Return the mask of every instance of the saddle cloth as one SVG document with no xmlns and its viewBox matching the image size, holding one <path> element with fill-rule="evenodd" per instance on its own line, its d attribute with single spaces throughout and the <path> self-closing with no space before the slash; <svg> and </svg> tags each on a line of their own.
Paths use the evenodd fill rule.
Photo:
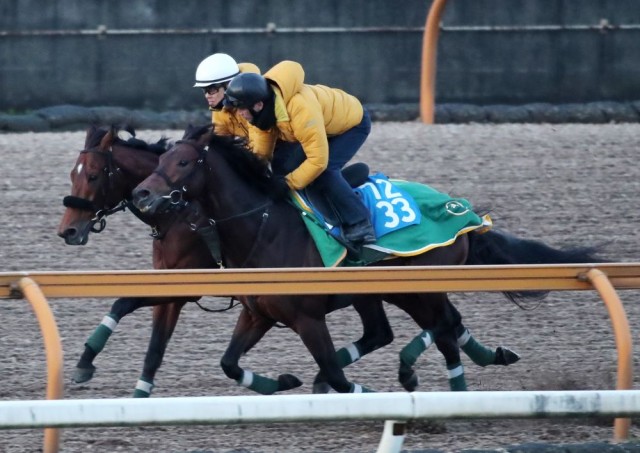
<svg viewBox="0 0 640 453">
<path fill-rule="evenodd" d="M 337 238 L 340 233 L 338 228 L 326 220 L 323 215 L 316 211 L 304 192 L 292 192 L 292 200 L 298 208 L 307 227 L 316 244 L 326 267 L 347 266 L 362 266 L 388 258 L 419 255 L 432 249 L 452 244 L 458 236 L 474 230 L 487 230 L 493 225 L 488 215 L 480 217 L 473 211 L 469 202 L 463 198 L 453 198 L 424 184 L 395 179 L 389 179 L 380 172 L 368 177 L 365 183 L 354 189 L 370 210 L 377 239 L 375 243 L 363 246 L 356 255 L 348 250 Z"/>
</svg>

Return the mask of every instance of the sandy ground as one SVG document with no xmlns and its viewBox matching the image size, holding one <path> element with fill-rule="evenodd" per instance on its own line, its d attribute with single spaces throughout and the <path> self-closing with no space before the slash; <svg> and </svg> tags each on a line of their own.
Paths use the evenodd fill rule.
<svg viewBox="0 0 640 453">
<path fill-rule="evenodd" d="M 540 239 L 554 246 L 608 243 L 603 258 L 615 261 L 640 261 L 636 229 L 640 221 L 640 169 L 637 164 L 640 125 L 424 125 L 417 123 L 375 123 L 370 138 L 357 157 L 388 175 L 428 183 L 445 192 L 470 199 L 476 205 L 491 205 L 495 224 L 525 238 Z M 68 247 L 55 233 L 63 211 L 61 200 L 71 190 L 68 175 L 84 142 L 84 132 L 0 134 L 0 198 L 3 208 L 0 214 L 0 271 L 72 270 L 77 269 L 150 269 L 150 231 L 129 214 L 112 216 L 104 233 L 92 236 L 86 247 Z M 506 345 L 521 353 L 522 361 L 509 367 L 479 368 L 463 357 L 469 390 L 521 390 L 612 389 L 616 379 L 616 349 L 609 318 L 600 298 L 590 292 L 556 292 L 532 310 L 521 310 L 495 293 L 454 294 L 452 298 L 477 339 L 491 346 Z M 193 450 L 223 452 L 374 451 L 382 434 L 382 422 L 268 425 L 67 429 L 62 434 L 62 452 L 184 452 Z M 139 375 L 150 332 L 150 310 L 141 310 L 124 319 L 96 362 L 98 370 L 93 381 L 79 386 L 68 382 L 86 339 L 110 308 L 111 299 L 51 299 L 51 304 L 61 332 L 65 356 L 65 398 L 129 398 Z M 252 394 L 224 377 L 218 364 L 239 311 L 211 315 L 190 304 L 184 311 L 157 378 L 153 397 Z M 500 447 L 531 442 L 570 443 L 609 441 L 612 436 L 612 420 L 548 420 L 489 420 L 412 423 L 403 446 L 408 450 L 437 449 L 447 451 Z M 44 398 L 46 382 L 46 365 L 39 328 L 27 301 L 7 300 L 0 302 L 0 400 Z M 298 375 L 305 384 L 294 392 L 309 393 L 316 368 L 297 336 L 287 330 L 275 329 L 241 362 L 246 368 L 272 376 L 286 372 Z M 353 380 L 381 391 L 402 391 L 396 379 L 399 348 L 419 332 L 405 314 L 390 306 L 387 311 L 396 335 L 396 342 L 351 366 L 346 373 Z M 448 390 L 444 361 L 437 351 L 431 349 L 417 364 L 422 391 Z M 30 452 L 42 449 L 42 430 L 0 430 L 0 452 Z M 329 323 L 337 347 L 358 338 L 361 332 L 356 313 L 348 309 L 330 315 Z M 621 295 L 633 332 L 640 331 L 640 292 L 624 291 Z M 156 141 L 162 134 L 177 140 L 183 131 L 138 131 L 141 138 Z M 225 307 L 227 299 L 205 298 L 207 307 Z M 630 435 L 637 442 L 640 437 L 639 420 L 635 420 Z M 636 372 L 635 388 L 640 381 Z"/>
</svg>

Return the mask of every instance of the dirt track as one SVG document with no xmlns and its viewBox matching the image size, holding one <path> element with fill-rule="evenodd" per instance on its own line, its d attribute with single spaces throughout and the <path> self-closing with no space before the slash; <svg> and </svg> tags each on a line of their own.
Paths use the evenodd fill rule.
<svg viewBox="0 0 640 453">
<path fill-rule="evenodd" d="M 466 197 L 476 205 L 491 206 L 495 224 L 522 237 L 543 240 L 551 246 L 608 243 L 603 258 L 615 261 L 640 261 L 636 231 L 640 218 L 640 168 L 637 164 L 640 125 L 452 125 L 424 126 L 418 123 L 375 123 L 371 136 L 358 157 L 388 175 L 427 183 L 452 195 Z M 68 174 L 84 141 L 84 132 L 0 134 L 2 214 L 0 218 L 2 271 L 97 269 L 150 269 L 150 232 L 129 214 L 112 216 L 104 233 L 92 236 L 87 247 L 70 247 L 55 235 L 63 210 L 61 199 L 70 192 Z M 507 345 L 522 354 L 522 361 L 507 368 L 479 368 L 463 357 L 469 390 L 609 389 L 615 387 L 616 359 L 614 339 L 606 310 L 597 295 L 581 292 L 552 293 L 537 309 L 523 311 L 494 293 L 455 294 L 451 296 L 476 338 L 491 346 Z M 63 432 L 62 452 L 132 452 L 241 451 L 245 452 L 304 451 L 373 451 L 382 434 L 382 422 L 224 427 L 166 427 L 123 429 L 68 429 Z M 78 386 L 68 382 L 85 340 L 109 309 L 112 300 L 50 300 L 62 336 L 65 354 L 66 398 L 96 398 L 129 397 L 139 375 L 150 332 L 150 310 L 142 310 L 124 319 L 96 362 L 99 371 L 90 383 Z M 238 313 L 206 314 L 192 304 L 185 309 L 156 381 L 153 397 L 252 394 L 227 379 L 218 365 Z M 608 441 L 612 435 L 612 420 L 486 420 L 412 424 L 404 443 L 406 450 L 492 448 L 530 442 L 569 443 Z M 46 365 L 39 328 L 26 301 L 1 301 L 0 356 L 1 400 L 44 398 Z M 308 393 L 316 368 L 296 335 L 280 328 L 272 332 L 241 362 L 246 368 L 272 376 L 285 372 L 298 375 L 305 383 L 297 392 Z M 404 314 L 389 306 L 388 313 L 397 338 L 392 345 L 351 366 L 346 372 L 351 379 L 381 391 L 402 391 L 396 380 L 399 349 L 419 331 Z M 432 349 L 417 364 L 422 390 L 448 390 L 443 358 Z M 0 431 L 0 452 L 37 452 L 42 446 L 42 431 Z M 358 338 L 361 330 L 354 312 L 349 309 L 329 315 L 329 323 L 337 347 Z M 640 330 L 640 293 L 629 291 L 620 293 L 634 333 Z M 139 131 L 139 137 L 155 141 L 163 134 L 177 140 L 182 131 Z M 228 300 L 207 297 L 206 306 L 223 308 Z M 640 438 L 639 420 L 634 420 L 632 439 Z M 635 387 L 639 389 L 640 378 L 636 372 Z"/>
</svg>

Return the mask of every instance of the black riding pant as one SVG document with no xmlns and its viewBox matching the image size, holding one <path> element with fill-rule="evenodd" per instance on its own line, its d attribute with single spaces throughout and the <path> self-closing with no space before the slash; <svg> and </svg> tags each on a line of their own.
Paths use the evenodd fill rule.
<svg viewBox="0 0 640 453">
<path fill-rule="evenodd" d="M 329 150 L 329 160 L 327 169 L 308 186 L 313 190 L 323 193 L 331 202 L 344 225 L 352 225 L 360 222 L 368 218 L 369 214 L 367 209 L 342 176 L 341 170 L 360 148 L 371 131 L 371 120 L 368 112 L 365 108 L 363 118 L 360 123 L 342 134 L 328 138 Z M 276 147 L 271 165 L 274 173 L 284 175 L 289 173 L 298 167 L 306 158 L 304 151 L 299 143 L 280 142 Z"/>
</svg>

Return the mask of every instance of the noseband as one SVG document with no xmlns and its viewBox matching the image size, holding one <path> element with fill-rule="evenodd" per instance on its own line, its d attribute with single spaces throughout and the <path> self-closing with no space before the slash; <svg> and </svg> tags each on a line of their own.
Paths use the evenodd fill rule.
<svg viewBox="0 0 640 453">
<path fill-rule="evenodd" d="M 68 208 L 73 208 L 94 213 L 94 217 L 90 221 L 90 231 L 96 233 L 102 232 L 106 226 L 106 217 L 120 211 L 124 211 L 128 204 L 128 200 L 120 200 L 114 207 L 110 208 L 105 206 L 101 208 L 92 201 L 84 198 L 69 195 L 63 198 L 63 205 Z M 113 163 L 113 157 L 111 148 L 107 151 L 95 150 L 91 149 L 81 151 L 80 154 L 85 154 L 92 153 L 104 156 L 106 160 L 106 164 L 102 171 L 107 174 L 108 186 L 102 188 L 102 193 L 106 201 L 113 185 L 113 181 L 116 175 L 120 175 L 122 170 Z"/>
</svg>

